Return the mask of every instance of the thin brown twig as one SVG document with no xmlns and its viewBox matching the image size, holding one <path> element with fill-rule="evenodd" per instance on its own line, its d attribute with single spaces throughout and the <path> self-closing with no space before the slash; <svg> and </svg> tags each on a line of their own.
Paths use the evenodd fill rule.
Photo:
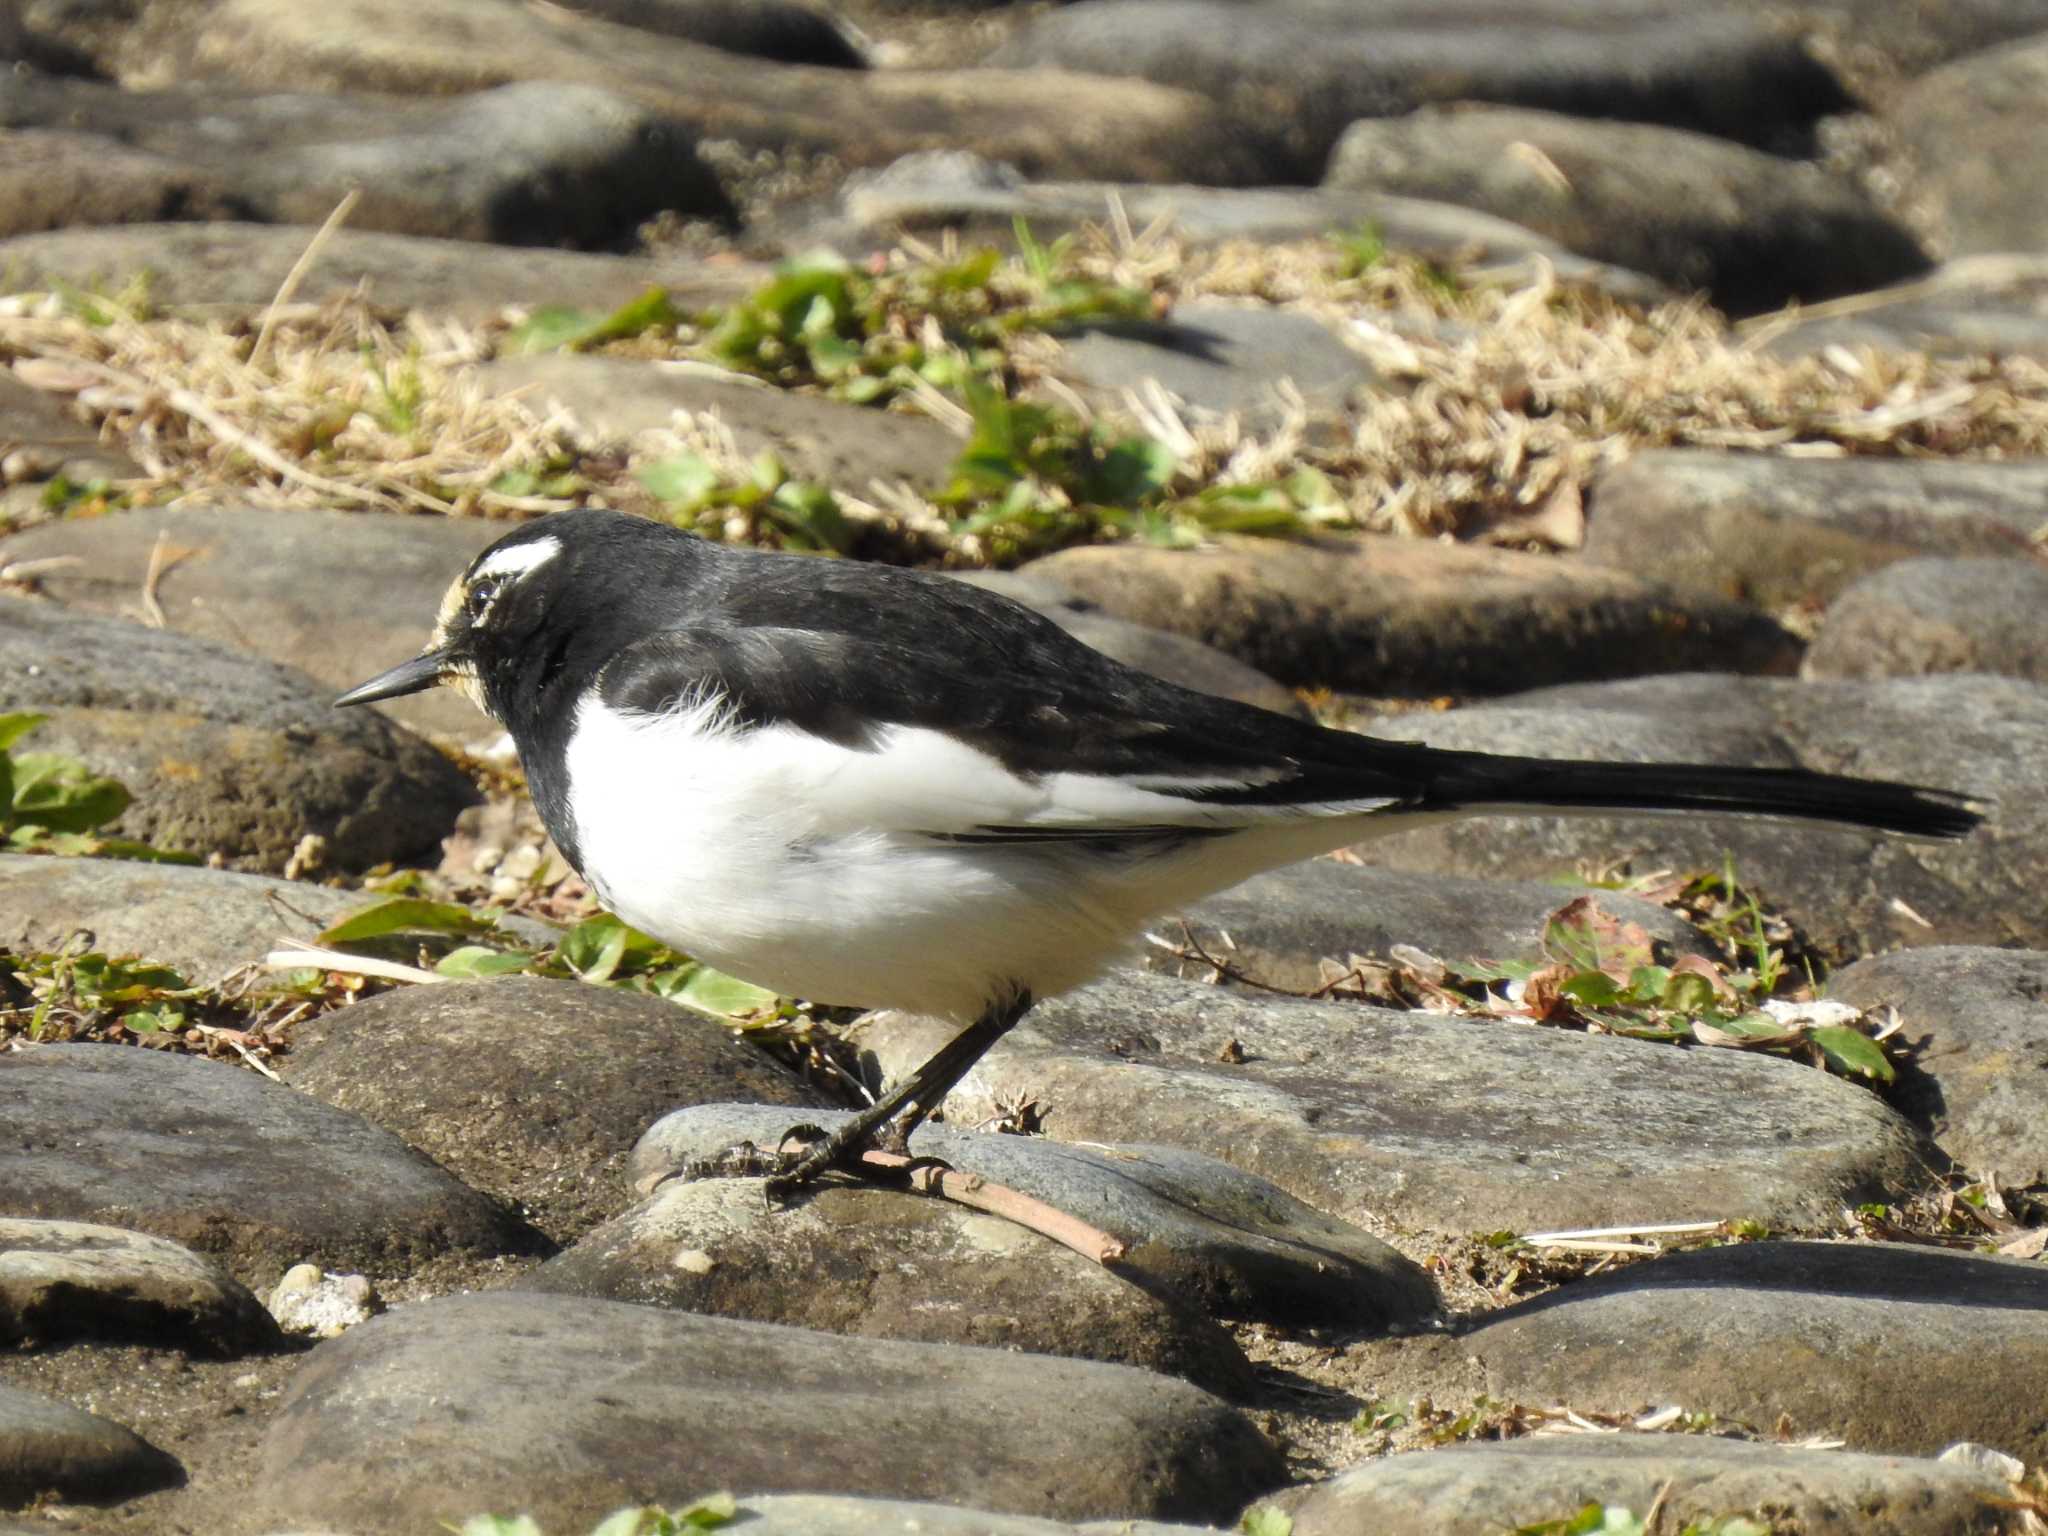
<svg viewBox="0 0 2048 1536">
<path fill-rule="evenodd" d="M 1646 1536 L 1654 1536 L 1659 1527 L 1665 1505 L 1673 1485 L 1673 1479 L 1666 1478 L 1657 1490 L 1645 1514 L 1642 1528 Z"/>
<path fill-rule="evenodd" d="M 360 200 L 361 188 L 351 188 L 333 210 L 288 271 L 265 312 L 248 359 L 250 368 L 259 368 L 269 348 L 276 325 L 322 249 L 351 214 Z"/>
<path fill-rule="evenodd" d="M 166 558 L 169 547 L 169 529 L 162 528 L 153 544 L 142 586 L 141 598 L 145 621 L 150 627 L 160 630 L 167 628 L 167 620 L 157 595 L 157 588 L 163 574 L 171 562 Z"/>
<path fill-rule="evenodd" d="M 1035 1231 L 1098 1264 L 1109 1265 L 1126 1255 L 1125 1244 L 1106 1232 L 1022 1192 L 937 1162 L 869 1149 L 861 1159 L 866 1166 L 903 1174 L 913 1190 L 987 1212 Z"/>
</svg>

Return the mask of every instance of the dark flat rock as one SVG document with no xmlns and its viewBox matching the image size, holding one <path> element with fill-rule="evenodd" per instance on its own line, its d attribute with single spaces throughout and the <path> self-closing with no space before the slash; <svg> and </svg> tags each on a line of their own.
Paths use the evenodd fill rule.
<svg viewBox="0 0 2048 1536">
<path fill-rule="evenodd" d="M 342 228 L 325 239 L 296 292 L 302 302 L 323 302 L 361 287 L 373 303 L 395 309 L 425 309 L 475 320 L 493 318 L 509 305 L 561 304 L 607 312 L 659 283 L 685 308 L 731 302 L 759 284 L 765 273 L 742 262 L 709 267 L 683 260 L 479 245 L 472 242 Z M 224 222 L 147 224 L 67 229 L 0 240 L 0 269 L 16 289 L 42 289 L 61 283 L 117 291 L 132 277 L 147 273 L 152 302 L 173 309 L 259 310 L 269 305 L 316 233 L 308 226 Z"/>
<path fill-rule="evenodd" d="M 1504 7 L 1496 3 L 1303 3 L 1263 6 L 1253 27 L 1243 6 L 1204 0 L 1092 0 L 1038 16 L 992 56 L 990 63 L 1088 70 L 1109 76 L 1136 76 L 1205 93 L 1247 122 L 1285 122 L 1297 175 L 1273 179 L 1310 179 L 1318 173 L 1331 144 L 1355 119 L 1397 116 L 1434 101 L 1491 102 L 1677 126 L 1765 147 L 1804 140 L 1814 119 L 1848 104 L 1840 86 L 1795 41 L 1747 17 L 1664 5 Z"/>
<path fill-rule="evenodd" d="M 2048 564 L 2007 559 L 1928 558 L 1901 561 L 1864 577 L 1834 601 L 1801 667 L 1804 677 L 1849 679 L 1965 672 L 1995 673 L 2048 684 Z"/>
<path fill-rule="evenodd" d="M 180 1484 L 185 1475 L 177 1460 L 121 1426 L 36 1393 L 0 1383 L 0 1501 L 17 1506 L 49 1494 L 71 1503 L 109 1504 Z"/>
<path fill-rule="evenodd" d="M 239 967 L 259 960 L 284 939 L 306 940 L 362 902 L 361 895 L 308 884 L 207 868 L 117 860 L 0 855 L 0 949 L 51 953 L 87 934 L 89 947 L 111 955 L 134 955 L 171 966 L 196 984 L 212 984 Z"/>
<path fill-rule="evenodd" d="M 1279 1457 L 1247 1420 L 1197 1388 L 1123 1367 L 953 1346 L 871 1341 L 611 1302 L 506 1291 L 431 1300 L 373 1320 L 314 1350 L 264 1437 L 251 1507 L 272 1524 L 335 1522 L 362 1536 L 400 1536 L 474 1512 L 480 1489 L 552 1529 L 585 1528 L 630 1496 L 673 1507 L 716 1487 L 919 1499 L 1064 1519 L 1115 1516 L 1221 1519 L 1284 1476 Z"/>
<path fill-rule="evenodd" d="M 212 1262 L 166 1240 L 109 1226 L 82 1223 L 0 1219 L 0 1341 L 37 1346 L 76 1339 L 124 1339 L 171 1345 L 204 1355 L 229 1356 L 279 1345 L 283 1338 L 271 1315 L 251 1292 Z"/>
<path fill-rule="evenodd" d="M 1925 1186 L 1933 1148 L 1870 1092 L 1787 1060 L 1372 1007 L 1241 995 L 1143 972 L 1116 971 L 1089 986 L 1038 1005 L 949 1098 L 949 1116 L 972 1125 L 1000 1103 L 1035 1102 L 1046 1134 L 1067 1142 L 1152 1141 L 1218 1156 L 1337 1216 L 1456 1233 L 1747 1217 L 1782 1229 L 1833 1225 L 1843 1205 Z M 878 1013 L 858 1037 L 889 1078 L 910 1071 L 953 1031 L 933 1021 Z"/>
<path fill-rule="evenodd" d="M 2048 146 L 2040 116 L 2030 106 L 2048 86 L 2048 42 L 2037 34 L 1972 53 L 1927 73 L 1901 92 L 1886 115 L 1917 163 L 1920 187 L 1935 200 L 1953 253 L 2040 251 L 2048 242 L 2048 191 L 2017 169 L 2037 162 Z"/>
<path fill-rule="evenodd" d="M 1585 858 L 1606 863 L 1626 854 L 1638 869 L 1719 870 L 1731 855 L 1739 876 L 1805 932 L 1826 957 L 1849 958 L 1902 944 L 2014 944 L 2036 947 L 2048 942 L 2048 923 L 2036 898 L 2048 843 L 2048 813 L 2039 777 L 2048 758 L 2048 688 L 2014 679 L 1957 675 L 1869 682 L 1803 682 L 1718 676 L 1658 678 L 1555 689 L 1441 714 L 1396 716 L 1376 723 L 1374 733 L 1455 748 L 1514 749 L 1568 758 L 1794 766 L 1958 790 L 1991 802 L 1990 825 L 1955 843 L 1919 842 L 1851 828 L 1699 815 L 1651 817 L 1477 817 L 1392 835 L 1359 846 L 1360 856 L 1385 867 L 1531 879 L 1571 871 Z"/>
<path fill-rule="evenodd" d="M 209 179 L 220 195 L 187 210 L 159 203 L 129 216 L 133 219 L 240 217 L 299 225 L 320 223 L 352 187 L 361 191 L 350 221 L 358 228 L 510 244 L 610 247 L 630 240 L 640 223 L 665 208 L 700 217 L 726 217 L 732 210 L 684 124 L 592 84 L 520 82 L 452 96 L 261 93 L 220 87 L 144 91 L 30 74 L 11 80 L 0 102 L 0 125 L 15 131 L 61 127 L 73 136 L 80 167 L 90 162 L 95 135 L 100 157 L 150 156 Z M 100 223 L 88 205 L 62 223 Z M 6 233 L 58 222 L 47 218 Z"/>
<path fill-rule="evenodd" d="M 785 1209 L 768 1199 L 763 1179 L 720 1179 L 667 1185 L 518 1281 L 520 1288 L 598 1297 L 868 1338 L 969 1345 L 1122 1364 L 1177 1377 L 1236 1401 L 1252 1394 L 1253 1369 L 1229 1333 L 1188 1301 L 1167 1291 L 1145 1288 L 1035 1232 L 999 1217 L 906 1192 L 851 1185 L 822 1188 Z"/>
<path fill-rule="evenodd" d="M 1994 1173 L 2007 1188 L 2048 1180 L 2048 956 L 2034 951 L 1935 947 L 1862 960 L 1830 977 L 1828 996 L 1861 1008 L 1895 1007 L 1910 1039 L 1925 1041 L 1893 1099 L 1902 1111 L 1929 1131 L 1951 1157 L 1976 1174 Z"/>
<path fill-rule="evenodd" d="M 1785 1523 L 1808 1536 L 1937 1536 L 1990 1527 L 1997 1500 L 2011 1496 L 2004 1481 L 1981 1471 L 1927 1459 L 1807 1450 L 1690 1435 L 1623 1433 L 1524 1439 L 1417 1452 L 1377 1460 L 1273 1501 L 1293 1516 L 1293 1536 L 1488 1536 L 1539 1520 L 1568 1517 L 1593 1502 L 1645 1514 L 1655 1503 L 1672 1528 L 1747 1514 Z"/>
<path fill-rule="evenodd" d="M 1792 1433 L 1837 1436 L 1860 1450 L 1922 1456 L 1967 1439 L 2034 1463 L 2048 1440 L 2038 1405 L 2048 1388 L 2048 1273 L 2038 1264 L 1898 1245 L 1767 1242 L 1682 1252 L 1578 1283 L 1495 1315 L 1463 1337 L 1464 1352 L 1480 1361 L 1487 1391 L 1513 1400 L 1568 1403 L 1582 1410 L 1633 1412 L 1646 1403 L 1677 1403 L 1770 1430 L 1788 1417 Z M 1955 1368 L 1956 1359 L 1981 1358 L 1995 1340 L 1993 1375 Z"/>
<path fill-rule="evenodd" d="M 681 122 L 691 135 L 796 157 L 828 154 L 847 166 L 883 164 L 913 150 L 957 146 L 1007 158 L 1037 174 L 1139 181 L 1210 180 L 1230 185 L 1278 180 L 1270 131 L 1235 121 L 1197 93 L 1135 81 L 1107 96 L 1094 78 L 1045 70 L 854 70 L 748 61 L 692 41 L 590 17 L 509 9 L 491 0 L 334 0 L 313 14 L 294 0 L 227 0 L 189 20 L 180 37 L 189 53 L 157 45 L 129 61 L 116 39 L 104 54 L 115 73 L 149 59 L 186 59 L 192 80 L 223 75 L 249 85 L 300 91 L 405 91 L 429 96 L 472 89 L 480 82 L 544 81 L 596 86 Z"/>
<path fill-rule="evenodd" d="M 927 1124 L 912 1137 L 913 1151 L 1029 1194 L 1112 1235 L 1127 1246 L 1118 1271 L 1154 1288 L 1170 1289 L 1217 1316 L 1381 1330 L 1417 1325 L 1435 1314 L 1435 1287 L 1413 1263 L 1361 1228 L 1318 1211 L 1263 1179 L 1209 1156 L 1170 1146 L 1100 1143 L 1077 1147 L 1039 1137 L 986 1135 Z M 679 1111 L 658 1122 L 635 1148 L 629 1173 L 636 1188 L 649 1191 L 687 1163 L 712 1156 L 743 1141 L 773 1146 L 788 1127 L 787 1114 L 751 1105 L 707 1105 Z M 835 1110 L 812 1118 L 828 1128 L 848 1117 Z"/>
<path fill-rule="evenodd" d="M 785 1122 L 806 1117 L 795 1111 L 830 1102 L 764 1052 L 737 1039 L 720 1020 L 654 997 L 568 981 L 508 976 L 487 981 L 404 988 L 298 1025 L 286 1066 L 292 1087 L 392 1131 L 472 1187 L 519 1207 L 552 1238 L 571 1239 L 629 1204 L 623 1165 L 632 1146 L 651 1122 L 680 1105 L 740 1099 L 782 1106 Z"/>
<path fill-rule="evenodd" d="M 76 757 L 127 786 L 134 800 L 109 830 L 171 849 L 222 856 L 234 868 L 282 870 L 305 834 L 324 837 L 328 866 L 354 871 L 431 849 L 477 795 L 468 781 L 427 744 L 369 711 L 333 711 L 331 693 L 296 671 L 195 638 L 27 599 L 0 597 L 0 684 L 11 707 L 48 713 L 31 746 Z"/>
<path fill-rule="evenodd" d="M 1635 456 L 1596 479 L 1589 501 L 1585 560 L 1682 587 L 1755 602 L 1773 611 L 1825 603 L 1862 575 L 1904 558 L 1921 555 L 2034 559 L 2033 537 L 2048 499 L 2048 462 L 2022 460 L 2003 462 L 1863 459 L 1815 460 L 1697 450 L 1662 450 Z"/>
<path fill-rule="evenodd" d="M 943 486 L 964 445 L 961 438 L 929 416 L 900 413 L 624 358 L 554 353 L 496 360 L 476 371 L 480 387 L 493 394 L 524 390 L 537 407 L 560 403 L 595 435 L 628 439 L 649 430 L 670 428 L 675 411 L 717 415 L 743 455 L 776 452 L 793 478 L 816 481 L 864 497 L 872 482 L 906 480 L 929 491 Z"/>
<path fill-rule="evenodd" d="M 1277 389 L 1283 381 L 1294 386 L 1309 411 L 1322 415 L 1341 410 L 1356 392 L 1370 390 L 1378 381 L 1372 366 L 1314 317 L 1270 308 L 1242 308 L 1200 302 L 1177 306 L 1170 321 L 1112 329 L 1093 328 L 1065 341 L 1059 369 L 1085 396 L 1107 404 L 1155 382 L 1198 412 L 1236 413 L 1260 428 L 1277 423 L 1285 412 Z"/>
<path fill-rule="evenodd" d="M 1797 643 L 1775 623 L 1745 605 L 1685 595 L 1673 586 L 1545 556 L 1419 540 L 1367 536 L 1346 540 L 1298 541 L 1227 539 L 1196 552 L 1129 545 L 1076 548 L 1032 562 L 1026 574 L 1105 613 L 1212 644 L 1285 683 L 1330 685 L 1385 698 L 1506 692 L 1550 682 L 1689 669 L 1788 671 L 1796 665 Z"/>
<path fill-rule="evenodd" d="M 241 1069 L 169 1052 L 84 1044 L 40 1046 L 0 1056 L 0 1095 L 8 1105 L 9 1136 L 0 1145 L 0 1213 L 10 1217 L 102 1222 L 157 1234 L 272 1277 L 303 1259 L 341 1267 L 401 1267 L 449 1252 L 484 1255 L 532 1250 L 538 1238 L 508 1213 L 460 1183 L 382 1129 Z"/>
<path fill-rule="evenodd" d="M 0 540 L 0 561 L 72 558 L 79 563 L 38 577 L 39 590 L 71 609 L 114 617 L 130 617 L 160 536 L 180 554 L 158 577 L 156 592 L 169 629 L 296 668 L 337 693 L 419 652 L 443 594 L 473 556 L 506 531 L 506 524 L 483 519 L 224 506 L 151 509 L 46 523 Z M 452 688 L 378 704 L 377 709 L 410 727 L 468 739 L 497 735 L 497 729 Z"/>
<path fill-rule="evenodd" d="M 1580 892 L 1548 881 L 1500 881 L 1377 868 L 1318 858 L 1273 870 L 1200 902 L 1183 914 L 1196 940 L 1211 955 L 1227 960 L 1261 982 L 1295 991 L 1312 991 L 1327 980 L 1319 965 L 1326 958 L 1345 964 L 1353 954 L 1385 960 L 1397 946 L 1411 946 L 1445 961 L 1533 959 L 1539 956 L 1545 920 Z M 1667 909 L 1620 892 L 1597 892 L 1600 908 L 1622 921 L 1636 923 L 1675 953 L 1715 954 L 1711 942 Z M 1212 968 L 1148 947 L 1142 952 L 1146 967 L 1206 981 Z M 1151 931 L 1174 943 L 1181 937 L 1177 920 L 1156 922 Z"/>
<path fill-rule="evenodd" d="M 866 52 L 851 29 L 826 11 L 790 0 L 576 0 L 573 10 L 647 32 L 699 42 L 729 53 L 778 62 L 857 68 L 866 66 Z"/>
<path fill-rule="evenodd" d="M 1795 162 L 1704 134 L 1637 122 L 1591 121 L 1550 112 L 1465 107 L 1418 112 L 1403 119 L 1358 121 L 1346 130 L 1332 154 L 1325 184 L 1338 188 L 1377 190 L 1465 204 L 1534 229 L 1585 256 L 1646 273 L 1680 288 L 1704 290 L 1723 309 L 1742 315 L 1876 287 L 1928 271 L 1931 261 L 1908 232 L 1873 205 L 1856 185 L 1815 163 Z"/>
</svg>

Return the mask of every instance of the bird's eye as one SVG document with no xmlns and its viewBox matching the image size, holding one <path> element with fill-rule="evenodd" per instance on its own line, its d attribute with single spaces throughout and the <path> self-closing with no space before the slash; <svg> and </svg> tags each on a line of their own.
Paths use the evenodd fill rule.
<svg viewBox="0 0 2048 1536">
<path fill-rule="evenodd" d="M 500 588 L 500 582 L 492 577 L 472 583 L 466 594 L 465 607 L 471 620 L 480 618 L 496 599 Z"/>
</svg>

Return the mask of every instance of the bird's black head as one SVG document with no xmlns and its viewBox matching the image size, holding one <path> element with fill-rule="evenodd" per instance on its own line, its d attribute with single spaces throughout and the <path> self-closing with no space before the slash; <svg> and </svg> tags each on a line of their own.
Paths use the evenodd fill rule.
<svg viewBox="0 0 2048 1536">
<path fill-rule="evenodd" d="M 412 694 L 443 683 L 454 686 L 500 723 L 515 729 L 524 710 L 545 708 L 553 686 L 574 670 L 593 671 L 631 636 L 638 621 L 636 596 L 663 590 L 679 600 L 690 569 L 709 546 L 675 529 L 613 511 L 585 510 L 558 514 L 523 525 L 487 547 L 451 585 L 443 598 L 435 630 L 423 653 L 341 695 L 336 704 L 351 705 Z"/>
</svg>

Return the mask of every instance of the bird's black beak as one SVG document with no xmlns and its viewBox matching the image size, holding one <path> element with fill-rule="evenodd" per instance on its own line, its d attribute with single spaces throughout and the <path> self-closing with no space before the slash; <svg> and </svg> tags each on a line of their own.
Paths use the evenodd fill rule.
<svg viewBox="0 0 2048 1536">
<path fill-rule="evenodd" d="M 446 649 L 427 652 L 400 664 L 344 693 L 334 701 L 336 708 L 388 699 L 422 691 L 438 684 L 450 668 L 451 659 Z"/>
</svg>

